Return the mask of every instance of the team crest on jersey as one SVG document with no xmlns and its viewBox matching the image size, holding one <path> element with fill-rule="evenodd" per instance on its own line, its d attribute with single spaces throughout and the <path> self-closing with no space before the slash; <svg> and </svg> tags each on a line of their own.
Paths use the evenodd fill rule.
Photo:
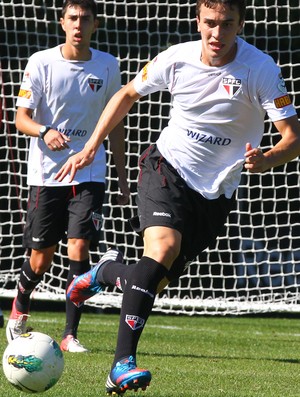
<svg viewBox="0 0 300 397">
<path fill-rule="evenodd" d="M 138 316 L 134 315 L 128 315 L 127 313 L 125 320 L 126 322 L 132 330 L 136 330 L 143 327 L 145 322 L 146 321 Z"/>
<path fill-rule="evenodd" d="M 224 88 L 227 92 L 230 98 L 230 99 L 237 95 L 241 89 L 242 85 L 241 83 L 241 79 L 237 79 L 230 77 L 224 77 L 222 80 L 222 84 Z"/>
<path fill-rule="evenodd" d="M 92 214 L 92 220 L 96 230 L 99 231 L 101 227 L 103 222 L 102 215 L 94 212 Z"/>
<path fill-rule="evenodd" d="M 98 92 L 100 88 L 101 88 L 103 84 L 103 80 L 101 79 L 89 78 L 88 80 L 90 88 L 91 88 L 93 92 Z"/>
</svg>

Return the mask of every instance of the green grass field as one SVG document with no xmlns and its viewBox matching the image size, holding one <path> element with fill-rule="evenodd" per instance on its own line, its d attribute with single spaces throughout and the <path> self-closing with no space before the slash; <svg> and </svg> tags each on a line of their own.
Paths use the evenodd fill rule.
<svg viewBox="0 0 300 397">
<path fill-rule="evenodd" d="M 149 320 L 139 346 L 138 365 L 151 370 L 153 378 L 150 387 L 144 392 L 126 392 L 124 396 L 166 397 L 300 397 L 300 321 L 294 318 L 232 317 L 193 317 L 152 315 Z M 59 382 L 51 389 L 43 394 L 49 397 L 94 397 L 106 395 L 104 386 L 113 355 L 119 315 L 87 313 L 82 316 L 79 337 L 80 341 L 90 349 L 90 353 L 78 354 L 65 353 L 65 370 Z M 63 312 L 33 312 L 29 325 L 33 326 L 34 330 L 47 333 L 59 342 L 65 319 Z M 0 377 L 0 396 L 21 397 L 27 395 L 10 386 L 1 370 Z M 0 332 L 0 350 L 2 355 L 6 346 L 5 327 Z M 8 312 L 3 311 L 7 319 Z"/>
</svg>

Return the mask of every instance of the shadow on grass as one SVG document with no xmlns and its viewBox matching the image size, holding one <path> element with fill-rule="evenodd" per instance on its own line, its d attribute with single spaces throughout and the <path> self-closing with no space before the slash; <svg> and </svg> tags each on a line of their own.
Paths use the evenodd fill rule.
<svg viewBox="0 0 300 397">
<path fill-rule="evenodd" d="M 197 354 L 191 354 L 159 353 L 155 353 L 157 352 L 149 353 L 141 351 L 137 354 L 140 356 L 158 357 L 161 358 L 165 357 L 168 358 L 185 358 L 194 359 L 217 360 L 236 360 L 241 361 L 239 360 L 252 361 L 268 361 L 285 363 L 296 364 L 300 364 L 300 359 L 290 359 L 272 358 L 256 357 L 258 358 L 248 357 L 243 357 L 213 356 Z M 115 351 L 111 349 L 95 348 L 91 348 L 90 352 L 95 354 L 104 353 L 113 355 Z"/>
</svg>

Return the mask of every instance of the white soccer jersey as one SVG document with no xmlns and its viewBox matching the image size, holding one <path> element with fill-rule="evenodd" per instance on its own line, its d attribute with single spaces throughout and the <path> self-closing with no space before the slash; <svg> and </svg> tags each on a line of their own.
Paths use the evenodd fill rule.
<svg viewBox="0 0 300 397">
<path fill-rule="evenodd" d="M 69 185 L 68 177 L 62 182 L 57 182 L 54 178 L 57 172 L 71 155 L 82 150 L 84 145 L 91 135 L 105 106 L 114 93 L 121 88 L 121 78 L 117 60 L 112 55 L 90 48 L 92 55 L 90 61 L 72 61 L 64 59 L 61 53 L 61 46 L 35 53 L 29 59 L 26 67 L 17 102 L 17 106 L 34 109 L 33 117 L 39 124 L 50 125 L 55 129 L 69 136 L 71 140 L 68 144 L 70 149 L 52 152 L 40 138 L 30 137 L 27 181 L 28 185 L 43 186 L 56 186 Z M 106 156 L 103 144 L 99 149 L 92 164 L 78 171 L 72 184 L 93 181 L 104 182 L 106 171 Z"/>
<path fill-rule="evenodd" d="M 245 146 L 248 141 L 254 148 L 260 144 L 264 129 L 264 120 L 266 113 L 272 121 L 278 121 L 296 114 L 286 90 L 280 71 L 272 58 L 240 38 L 237 38 L 237 54 L 234 61 L 221 67 L 211 67 L 201 63 L 201 40 L 175 45 L 161 53 L 141 70 L 134 80 L 135 89 L 142 96 L 161 90 L 167 89 L 172 97 L 172 107 L 168 125 L 161 133 L 157 143 L 158 149 L 178 172 L 190 187 L 209 199 L 214 199 L 223 194 L 229 199 L 240 183 L 240 175 L 244 161 Z"/>
</svg>

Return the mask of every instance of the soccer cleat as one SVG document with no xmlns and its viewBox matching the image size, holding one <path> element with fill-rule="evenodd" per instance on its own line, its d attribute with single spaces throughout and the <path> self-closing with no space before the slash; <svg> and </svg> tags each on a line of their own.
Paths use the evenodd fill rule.
<svg viewBox="0 0 300 397">
<path fill-rule="evenodd" d="M 79 353 L 88 352 L 88 351 L 73 335 L 69 335 L 63 339 L 60 345 L 60 349 L 63 351 L 67 351 L 73 353 Z"/>
<path fill-rule="evenodd" d="M 111 372 L 107 379 L 106 384 L 106 389 L 107 395 L 122 395 L 128 390 L 132 390 L 136 391 L 140 388 L 145 391 L 151 380 L 151 374 L 148 370 L 139 368 L 136 367 L 136 359 L 132 356 L 128 357 L 118 362 Z"/>
<path fill-rule="evenodd" d="M 102 257 L 100 261 L 92 269 L 85 273 L 74 278 L 67 291 L 67 297 L 78 307 L 82 305 L 84 301 L 90 298 L 103 290 L 105 286 L 97 281 L 97 273 L 101 266 L 108 262 L 112 261 L 123 262 L 123 255 L 118 249 L 114 249 L 110 248 Z"/>
<path fill-rule="evenodd" d="M 27 313 L 23 313 L 18 311 L 16 307 L 16 299 L 18 298 L 15 298 L 12 305 L 12 309 L 6 328 L 6 336 L 9 343 L 16 338 L 27 331 L 26 326 L 26 322 L 29 316 L 29 314 Z"/>
</svg>

